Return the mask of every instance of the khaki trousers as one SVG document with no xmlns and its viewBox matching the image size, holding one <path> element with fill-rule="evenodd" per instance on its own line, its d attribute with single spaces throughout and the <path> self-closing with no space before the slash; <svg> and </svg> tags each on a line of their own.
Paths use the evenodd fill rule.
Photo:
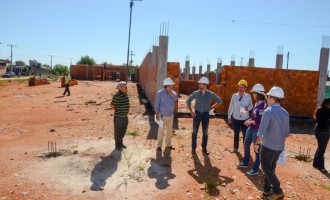
<svg viewBox="0 0 330 200">
<path fill-rule="evenodd" d="M 162 147 L 162 145 L 164 133 L 165 131 L 165 143 L 166 147 L 168 147 L 172 146 L 172 135 L 173 119 L 173 115 L 168 117 L 166 116 L 161 117 L 161 120 L 163 120 L 163 127 L 159 127 L 158 132 L 157 140 L 158 142 L 157 147 Z"/>
</svg>

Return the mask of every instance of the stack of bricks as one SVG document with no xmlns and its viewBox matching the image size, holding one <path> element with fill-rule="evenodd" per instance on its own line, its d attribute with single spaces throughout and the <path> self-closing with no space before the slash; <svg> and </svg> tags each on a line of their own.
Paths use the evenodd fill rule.
<svg viewBox="0 0 330 200">
<path fill-rule="evenodd" d="M 237 92 L 237 83 L 242 79 L 246 80 L 248 83 L 247 93 L 248 91 L 251 95 L 250 91 L 254 85 L 258 83 L 262 84 L 267 92 L 274 86 L 280 86 L 284 91 L 285 97 L 281 103 L 284 108 L 289 112 L 290 116 L 313 116 L 314 110 L 316 109 L 318 90 L 319 71 L 293 70 L 249 67 L 223 66 L 224 67 L 221 73 L 221 83 L 219 96 L 221 96 L 224 102 L 223 109 L 226 113 L 233 93 Z"/>
<path fill-rule="evenodd" d="M 199 89 L 198 82 L 196 81 L 189 80 L 187 81 L 181 81 L 180 84 L 180 93 L 184 94 L 189 95 L 194 92 L 194 91 Z"/>
<path fill-rule="evenodd" d="M 43 85 L 50 84 L 50 82 L 48 81 L 49 80 L 45 78 L 41 79 L 42 78 L 38 79 L 40 78 L 31 77 L 29 80 L 29 86 L 34 86 Z"/>
</svg>

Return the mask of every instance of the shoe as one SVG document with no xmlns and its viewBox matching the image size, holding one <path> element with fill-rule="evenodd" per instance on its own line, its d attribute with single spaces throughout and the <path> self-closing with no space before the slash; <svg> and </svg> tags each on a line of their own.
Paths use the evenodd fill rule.
<svg viewBox="0 0 330 200">
<path fill-rule="evenodd" d="M 176 149 L 172 146 L 169 146 L 165 148 L 172 150 L 174 150 Z"/>
<path fill-rule="evenodd" d="M 162 148 L 161 147 L 157 147 L 157 151 L 162 151 Z"/>
<path fill-rule="evenodd" d="M 329 172 L 325 169 L 321 169 L 319 170 L 323 173 L 327 173 Z"/>
<path fill-rule="evenodd" d="M 192 154 L 196 154 L 196 150 L 192 150 L 191 153 Z"/>
<path fill-rule="evenodd" d="M 236 166 L 240 168 L 246 168 L 249 166 L 242 162 L 239 163 L 237 163 Z"/>
<path fill-rule="evenodd" d="M 247 175 L 254 176 L 254 175 L 258 175 L 259 174 L 258 171 L 254 171 L 252 168 L 251 170 L 247 172 Z"/>
<path fill-rule="evenodd" d="M 115 149 L 121 151 L 122 149 L 122 147 L 120 146 L 116 146 Z"/>
<path fill-rule="evenodd" d="M 236 148 L 234 148 L 229 152 L 233 153 L 237 153 L 238 151 L 238 149 Z"/>
<path fill-rule="evenodd" d="M 126 149 L 128 147 L 126 145 L 122 144 L 121 143 L 121 148 Z"/>
<path fill-rule="evenodd" d="M 69 96 L 70 96 L 70 94 L 66 95 Z"/>
<path fill-rule="evenodd" d="M 272 200 L 276 200 L 283 199 L 284 198 L 284 194 L 282 193 L 280 194 L 273 194 L 272 196 Z"/>
<path fill-rule="evenodd" d="M 263 197 L 267 197 L 273 194 L 272 192 L 265 192 L 265 190 L 262 194 Z"/>
<path fill-rule="evenodd" d="M 205 149 L 203 149 L 202 152 L 204 155 L 209 155 L 209 152 Z"/>
</svg>

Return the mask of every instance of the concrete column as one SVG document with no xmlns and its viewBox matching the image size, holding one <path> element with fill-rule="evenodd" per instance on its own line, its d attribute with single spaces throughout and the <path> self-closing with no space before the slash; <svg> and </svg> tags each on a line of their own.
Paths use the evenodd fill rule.
<svg viewBox="0 0 330 200">
<path fill-rule="evenodd" d="M 185 70 L 186 68 L 185 73 L 185 80 L 189 80 L 190 68 L 190 62 L 191 61 L 187 60 L 185 62 Z"/>
<path fill-rule="evenodd" d="M 211 65 L 209 64 L 207 64 L 207 68 L 206 77 L 209 78 L 210 70 Z"/>
<path fill-rule="evenodd" d="M 283 54 L 277 54 L 276 57 L 276 63 L 275 68 L 280 69 L 282 69 L 283 63 Z"/>
<path fill-rule="evenodd" d="M 149 67 L 152 67 L 158 66 L 157 60 L 158 58 L 158 46 L 153 46 L 152 55 L 151 62 L 151 66 L 149 64 Z"/>
<path fill-rule="evenodd" d="M 202 76 L 202 65 L 200 65 L 199 68 L 199 74 L 198 78 L 199 80 Z"/>
<path fill-rule="evenodd" d="M 163 88 L 162 84 L 163 80 L 167 77 L 167 68 L 168 50 L 168 36 L 159 36 L 159 40 L 158 55 L 158 60 L 157 64 L 158 68 L 157 73 L 157 91 Z"/>
<path fill-rule="evenodd" d="M 317 102 L 317 106 L 320 106 L 325 97 L 326 84 L 328 67 L 329 57 L 329 48 L 321 48 L 320 54 L 319 69 L 319 76 L 318 93 Z"/>
<path fill-rule="evenodd" d="M 230 63 L 231 66 L 235 66 L 235 60 L 232 60 Z"/>
<path fill-rule="evenodd" d="M 222 62 L 218 63 L 220 62 L 217 63 L 216 78 L 216 84 L 219 85 L 220 85 L 221 78 L 220 74 L 221 75 Z"/>
<path fill-rule="evenodd" d="M 194 80 L 196 68 L 195 66 L 192 66 L 192 80 Z"/>
<path fill-rule="evenodd" d="M 248 66 L 250 67 L 254 67 L 254 58 L 249 58 L 249 62 Z"/>
</svg>

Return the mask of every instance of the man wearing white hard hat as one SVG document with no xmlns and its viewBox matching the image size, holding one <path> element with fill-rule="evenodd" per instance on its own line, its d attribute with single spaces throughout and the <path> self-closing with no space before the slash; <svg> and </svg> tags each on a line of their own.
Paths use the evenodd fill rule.
<svg viewBox="0 0 330 200">
<path fill-rule="evenodd" d="M 247 128 L 244 124 L 244 123 L 249 117 L 249 112 L 253 107 L 251 95 L 245 92 L 248 86 L 247 81 L 245 80 L 240 80 L 238 83 L 238 92 L 233 94 L 229 105 L 228 114 L 228 122 L 231 123 L 234 131 L 234 141 L 233 148 L 230 153 L 236 153 L 238 152 L 239 144 L 239 134 L 241 129 L 243 136 L 243 143 L 244 145 L 245 136 L 247 129 Z"/>
<path fill-rule="evenodd" d="M 207 150 L 208 135 L 209 117 L 209 113 L 218 103 L 222 104 L 222 100 L 214 93 L 208 90 L 207 91 L 207 86 L 209 83 L 209 79 L 206 77 L 202 77 L 199 81 L 199 90 L 196 91 L 192 93 L 190 97 L 188 98 L 187 103 L 188 108 L 193 118 L 193 122 L 192 143 L 192 154 L 196 154 L 197 140 L 197 135 L 200 123 L 202 123 L 202 130 L 203 134 L 202 141 L 202 153 L 208 155 L 209 153 Z M 194 111 L 192 110 L 191 103 L 195 98 L 195 107 Z M 212 100 L 216 101 L 215 105 L 210 106 Z"/>
<path fill-rule="evenodd" d="M 178 98 L 178 96 L 176 92 L 172 90 L 174 83 L 170 78 L 166 78 L 163 82 L 163 89 L 157 92 L 156 96 L 155 101 L 154 109 L 156 114 L 156 120 L 162 120 L 163 122 L 163 127 L 159 126 L 157 140 L 157 151 L 162 151 L 162 145 L 164 133 L 165 131 L 165 144 L 166 148 L 173 150 L 175 149 L 172 145 L 172 140 L 171 135 L 172 137 L 173 119 L 175 102 Z"/>
<path fill-rule="evenodd" d="M 282 151 L 284 150 L 286 138 L 289 136 L 290 127 L 289 122 L 289 115 L 287 111 L 280 106 L 281 101 L 284 97 L 284 92 L 282 88 L 275 86 L 271 88 L 267 94 L 267 103 L 269 107 L 265 110 L 263 115 L 257 135 L 257 141 L 254 149 L 257 154 L 260 150 L 261 165 L 262 169 L 265 174 L 263 190 L 263 196 L 271 196 L 272 194 L 272 199 L 282 199 L 284 196 L 283 192 L 280 186 L 280 182 L 277 177 L 275 173 L 276 163 Z"/>
</svg>

